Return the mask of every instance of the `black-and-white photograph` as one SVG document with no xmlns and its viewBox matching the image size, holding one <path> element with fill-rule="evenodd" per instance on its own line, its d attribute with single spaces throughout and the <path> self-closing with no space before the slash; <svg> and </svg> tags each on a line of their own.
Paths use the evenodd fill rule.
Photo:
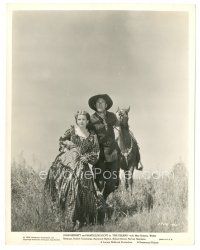
<svg viewBox="0 0 200 250">
<path fill-rule="evenodd" d="M 12 49 L 11 144 L 11 232 L 129 232 L 184 233 L 188 232 L 189 214 L 188 186 L 190 173 L 194 168 L 190 160 L 190 110 L 189 53 L 189 15 L 187 11 L 105 10 L 17 10 L 12 12 Z"/>
</svg>

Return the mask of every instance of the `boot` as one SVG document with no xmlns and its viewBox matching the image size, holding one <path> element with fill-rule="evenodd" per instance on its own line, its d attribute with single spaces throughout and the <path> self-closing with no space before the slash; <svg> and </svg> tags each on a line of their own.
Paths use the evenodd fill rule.
<svg viewBox="0 0 200 250">
<path fill-rule="evenodd" d="M 136 168 L 137 170 L 142 171 L 143 169 L 143 164 L 140 162 L 139 162 Z"/>
</svg>

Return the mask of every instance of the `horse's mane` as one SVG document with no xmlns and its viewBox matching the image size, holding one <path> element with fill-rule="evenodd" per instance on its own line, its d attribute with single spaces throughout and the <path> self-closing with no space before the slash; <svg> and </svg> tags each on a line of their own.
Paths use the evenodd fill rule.
<svg viewBox="0 0 200 250">
<path fill-rule="evenodd" d="M 128 123 L 125 124 L 121 123 L 120 125 L 121 129 L 128 129 L 129 131 L 129 127 Z"/>
</svg>

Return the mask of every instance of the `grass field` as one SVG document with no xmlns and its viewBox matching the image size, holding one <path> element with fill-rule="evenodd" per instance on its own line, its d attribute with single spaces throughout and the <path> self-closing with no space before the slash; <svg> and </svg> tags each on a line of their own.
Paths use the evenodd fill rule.
<svg viewBox="0 0 200 250">
<path fill-rule="evenodd" d="M 95 225 L 82 227 L 81 231 L 100 232 L 106 231 L 119 232 L 182 232 L 187 231 L 187 221 L 188 181 L 186 168 L 182 162 L 174 165 L 171 172 L 167 175 L 161 176 L 158 178 L 140 178 L 134 180 L 134 189 L 132 195 L 124 189 L 123 179 L 120 186 L 116 192 L 110 195 L 108 202 L 113 208 L 111 219 L 106 221 L 104 226 Z M 38 173 L 30 166 L 27 165 L 25 162 L 19 163 L 13 162 L 11 170 L 11 190 L 12 194 L 11 203 L 11 210 L 12 231 L 56 231 L 60 231 L 60 223 L 50 211 L 49 208 L 44 208 L 43 198 L 43 187 L 45 181 L 40 178 Z"/>
</svg>

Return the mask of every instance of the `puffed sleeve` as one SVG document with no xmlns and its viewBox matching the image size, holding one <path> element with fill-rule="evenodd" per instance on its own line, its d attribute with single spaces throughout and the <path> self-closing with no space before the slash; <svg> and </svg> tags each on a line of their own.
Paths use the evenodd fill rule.
<svg viewBox="0 0 200 250">
<path fill-rule="evenodd" d="M 90 153 L 89 151 L 86 155 L 87 160 L 89 164 L 93 165 L 98 161 L 99 157 L 100 149 L 99 150 L 99 145 L 98 141 L 97 136 L 95 133 L 93 136 L 93 145 Z"/>
<path fill-rule="evenodd" d="M 66 142 L 71 140 L 72 128 L 72 127 L 68 129 L 67 129 L 64 134 L 64 135 L 59 138 L 59 151 L 62 152 L 67 145 L 65 145 Z"/>
<path fill-rule="evenodd" d="M 71 134 L 72 128 L 70 128 L 66 130 L 64 134 L 64 135 L 59 138 L 59 142 L 62 142 L 66 140 L 70 140 L 71 138 Z"/>
</svg>

